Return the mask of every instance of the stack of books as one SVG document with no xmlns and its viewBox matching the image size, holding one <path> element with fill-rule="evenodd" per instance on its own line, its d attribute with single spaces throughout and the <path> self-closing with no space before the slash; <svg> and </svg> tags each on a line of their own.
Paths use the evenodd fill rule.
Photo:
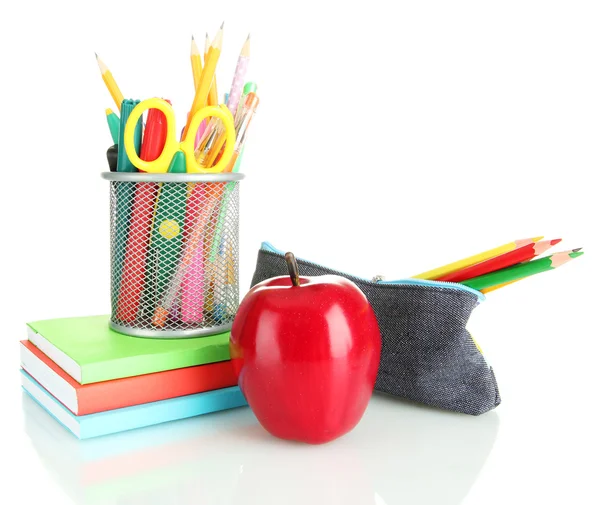
<svg viewBox="0 0 600 505">
<path fill-rule="evenodd" d="M 29 395 L 58 421 L 80 439 L 86 439 L 246 405 L 246 401 L 238 388 L 229 353 L 229 333 L 186 339 L 154 339 L 130 337 L 111 330 L 108 324 L 109 316 L 92 316 L 39 321 L 27 324 L 28 340 L 22 341 L 20 345 L 22 386 Z"/>
</svg>

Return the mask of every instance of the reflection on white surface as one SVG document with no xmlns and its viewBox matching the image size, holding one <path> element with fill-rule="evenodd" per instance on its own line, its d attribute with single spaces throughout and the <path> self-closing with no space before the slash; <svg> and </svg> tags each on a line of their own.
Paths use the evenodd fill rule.
<svg viewBox="0 0 600 505">
<path fill-rule="evenodd" d="M 319 447 L 277 440 L 264 431 L 247 407 L 80 442 L 53 419 L 27 395 L 23 394 L 26 430 L 43 464 L 70 497 L 78 504 L 176 505 L 293 504 L 361 505 L 424 504 L 459 504 L 468 493 L 493 445 L 498 428 L 498 416 L 492 412 L 476 418 L 439 411 L 379 394 L 374 396 L 363 419 L 354 431 L 334 442 Z"/>
</svg>

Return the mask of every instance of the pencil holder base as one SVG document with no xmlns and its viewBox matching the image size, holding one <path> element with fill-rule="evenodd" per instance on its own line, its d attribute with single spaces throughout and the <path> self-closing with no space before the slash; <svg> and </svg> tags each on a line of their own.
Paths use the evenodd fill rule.
<svg viewBox="0 0 600 505">
<path fill-rule="evenodd" d="M 109 326 L 114 330 L 125 335 L 134 337 L 143 338 L 170 339 L 192 338 L 206 336 L 223 333 L 230 331 L 232 326 L 232 323 L 220 326 L 214 326 L 209 328 L 182 330 L 165 330 L 155 331 L 144 329 L 133 328 L 120 325 L 111 321 L 110 320 Z"/>
</svg>

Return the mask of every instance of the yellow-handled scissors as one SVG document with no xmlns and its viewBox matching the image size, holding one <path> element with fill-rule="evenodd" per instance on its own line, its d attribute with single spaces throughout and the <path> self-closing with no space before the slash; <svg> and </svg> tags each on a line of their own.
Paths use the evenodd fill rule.
<svg viewBox="0 0 600 505">
<path fill-rule="evenodd" d="M 184 153 L 186 161 L 186 171 L 194 173 L 219 173 L 225 169 L 233 156 L 236 136 L 232 114 L 225 105 L 205 107 L 197 111 L 193 117 L 186 138 L 180 143 L 177 139 L 176 125 L 174 112 L 170 104 L 164 100 L 157 98 L 152 98 L 140 102 L 132 111 L 126 123 L 124 134 L 124 147 L 131 163 L 141 171 L 151 173 L 166 173 L 174 154 L 180 150 Z M 140 159 L 135 149 L 134 138 L 134 132 L 138 121 L 142 114 L 149 109 L 158 109 L 165 114 L 167 129 L 165 144 L 161 155 L 153 161 L 145 161 Z M 202 121 L 210 117 L 216 117 L 221 120 L 225 130 L 225 137 L 226 141 L 224 151 L 218 163 L 211 167 L 203 167 L 197 162 L 194 152 L 196 133 Z"/>
</svg>

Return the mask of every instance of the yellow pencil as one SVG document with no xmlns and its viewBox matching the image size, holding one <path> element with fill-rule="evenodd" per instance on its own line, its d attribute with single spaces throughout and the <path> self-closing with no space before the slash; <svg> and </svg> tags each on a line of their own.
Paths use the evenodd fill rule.
<svg viewBox="0 0 600 505">
<path fill-rule="evenodd" d="M 223 31 L 223 24 L 217 33 L 209 50 L 208 55 L 203 69 L 201 75 L 200 83 L 196 91 L 193 103 L 189 113 L 183 134 L 181 139 L 185 139 L 192 119 L 195 113 L 205 105 L 213 79 L 220 54 L 222 45 Z"/>
<path fill-rule="evenodd" d="M 101 60 L 95 52 L 96 59 L 100 69 L 103 80 L 109 91 L 119 111 L 121 110 L 121 105 L 124 99 L 123 95 L 120 90 L 117 84 L 107 66 Z"/>
<path fill-rule="evenodd" d="M 209 106 L 214 105 L 218 105 L 217 81 L 215 76 L 212 83 L 209 93 L 207 101 Z M 207 57 L 210 50 L 208 33 L 206 33 L 205 44 L 205 52 L 204 57 L 206 62 Z"/>
<path fill-rule="evenodd" d="M 192 35 L 191 44 L 191 50 L 190 57 L 193 75 L 194 83 L 194 91 L 198 88 L 200 81 L 202 69 L 202 60 L 201 55 L 198 48 L 193 36 Z"/>
<path fill-rule="evenodd" d="M 206 62 L 207 55 L 210 48 L 210 41 L 208 33 L 206 31 L 205 38 L 204 57 Z"/>
<path fill-rule="evenodd" d="M 455 262 L 414 276 L 412 277 L 419 279 L 434 280 L 442 276 L 487 260 L 533 242 L 536 242 L 544 238 L 540 236 L 532 238 L 516 240 L 495 248 Z"/>
</svg>

